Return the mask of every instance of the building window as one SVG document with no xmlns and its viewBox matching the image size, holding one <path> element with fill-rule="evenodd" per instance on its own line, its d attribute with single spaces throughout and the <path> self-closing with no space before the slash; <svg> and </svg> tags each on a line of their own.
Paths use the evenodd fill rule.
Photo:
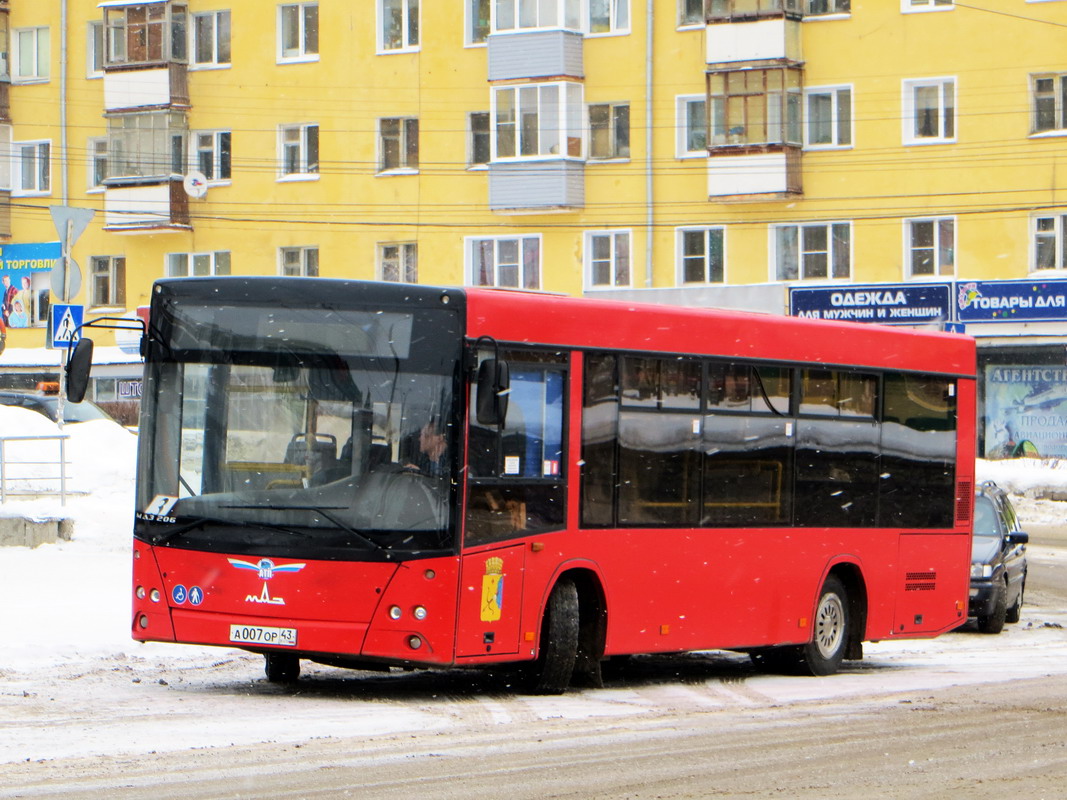
<svg viewBox="0 0 1067 800">
<path fill-rule="evenodd" d="M 1065 246 L 1065 237 L 1067 237 L 1067 215 L 1057 215 L 1055 216 L 1041 216 L 1033 218 L 1033 247 L 1034 259 L 1033 266 L 1034 270 L 1067 269 L 1067 246 Z"/>
<path fill-rule="evenodd" d="M 318 60 L 319 47 L 318 36 L 318 3 L 280 4 L 278 13 L 279 49 L 278 62 L 307 61 Z"/>
<path fill-rule="evenodd" d="M 493 92 L 494 159 L 564 156 L 582 158 L 583 152 L 582 85 L 575 83 L 565 82 L 495 88 Z"/>
<path fill-rule="evenodd" d="M 30 82 L 47 80 L 49 76 L 50 56 L 49 27 L 20 28 L 12 31 L 12 62 L 14 67 L 12 77 L 15 82 Z"/>
<path fill-rule="evenodd" d="M 951 78 L 936 78 L 904 82 L 904 144 L 946 143 L 955 140 L 955 80 Z"/>
<path fill-rule="evenodd" d="M 706 98 L 700 94 L 689 96 L 677 96 L 676 101 L 676 129 L 677 133 L 676 154 L 679 158 L 694 157 L 707 157 L 707 135 Z"/>
<path fill-rule="evenodd" d="M 908 259 L 912 277 L 952 276 L 955 272 L 954 253 L 955 249 L 954 236 L 954 220 L 949 218 L 906 220 Z"/>
<path fill-rule="evenodd" d="M 811 148 L 835 148 L 850 147 L 852 143 L 852 92 L 850 87 L 820 87 L 805 90 L 806 119 L 805 129 L 805 146 Z"/>
<path fill-rule="evenodd" d="M 417 171 L 419 165 L 418 120 L 413 118 L 384 118 L 379 120 L 379 172 L 400 171 L 408 172 Z"/>
<path fill-rule="evenodd" d="M 954 5 L 954 0 L 901 0 L 902 4 L 902 11 L 906 12 L 921 11 L 927 11 L 950 10 Z"/>
<path fill-rule="evenodd" d="M 679 270 L 679 284 L 696 284 L 723 283 L 725 279 L 724 272 L 724 246 L 725 230 L 720 227 L 684 229 L 678 230 Z"/>
<path fill-rule="evenodd" d="M 50 176 L 50 142 L 43 141 L 39 142 L 13 142 L 13 151 L 15 155 L 16 171 L 16 194 L 24 195 L 33 194 L 46 194 L 51 191 Z"/>
<path fill-rule="evenodd" d="M 710 123 L 713 149 L 774 144 L 788 144 L 799 145 L 801 141 L 801 71 L 795 67 L 711 72 L 708 77 L 708 90 L 711 107 Z"/>
<path fill-rule="evenodd" d="M 615 34 L 628 32 L 630 28 L 629 0 L 589 0 L 589 14 L 588 33 L 593 34 Z"/>
<path fill-rule="evenodd" d="M 315 124 L 281 126 L 280 131 L 280 178 L 315 176 L 319 173 L 319 126 Z"/>
<path fill-rule="evenodd" d="M 166 277 L 206 276 L 217 275 L 230 275 L 230 251 L 217 251 L 198 253 L 171 253 L 167 255 L 166 270 Z"/>
<path fill-rule="evenodd" d="M 706 21 L 705 17 L 704 0 L 679 0 L 679 26 L 700 25 L 704 25 Z"/>
<path fill-rule="evenodd" d="M 409 51 L 418 49 L 420 41 L 420 13 L 419 0 L 378 0 L 379 28 L 378 52 L 390 52 Z"/>
<path fill-rule="evenodd" d="M 317 247 L 288 247 L 279 249 L 279 271 L 281 276 L 315 277 L 319 276 L 319 251 Z"/>
<path fill-rule="evenodd" d="M 182 174 L 186 171 L 185 158 L 185 142 L 187 123 L 183 113 L 169 111 L 122 114 L 108 117 L 108 152 L 107 156 L 108 178 L 144 178 L 167 179 L 173 174 Z"/>
<path fill-rule="evenodd" d="M 102 190 L 104 186 L 104 181 L 108 177 L 107 166 L 108 142 L 107 138 L 93 138 L 88 141 L 87 149 L 89 161 L 88 166 L 88 179 L 87 184 L 89 190 Z"/>
<path fill-rule="evenodd" d="M 805 11 L 806 15 L 814 16 L 836 14 L 846 14 L 850 13 L 850 4 L 851 0 L 807 0 Z"/>
<path fill-rule="evenodd" d="M 590 159 L 624 159 L 630 157 L 630 108 L 628 104 L 595 104 L 589 106 L 589 128 L 590 132 L 589 155 Z"/>
<path fill-rule="evenodd" d="M 631 235 L 629 231 L 596 231 L 586 233 L 585 238 L 586 272 L 589 288 L 606 288 L 627 287 L 631 286 Z"/>
<path fill-rule="evenodd" d="M 490 31 L 491 17 L 491 0 L 467 0 L 466 7 L 466 45 L 480 45 L 485 44 Z"/>
<path fill-rule="evenodd" d="M 417 242 L 380 244 L 378 249 L 379 272 L 381 280 L 393 282 L 418 283 L 418 275 Z"/>
<path fill-rule="evenodd" d="M 231 179 L 231 131 L 204 131 L 194 133 L 191 138 L 195 148 L 193 156 L 193 167 L 200 172 L 210 181 L 227 181 Z"/>
<path fill-rule="evenodd" d="M 1041 75 L 1032 77 L 1033 133 L 1067 130 L 1067 75 Z"/>
<path fill-rule="evenodd" d="M 177 62 L 185 62 L 187 58 L 187 11 L 185 3 L 153 3 L 104 8 L 105 18 L 106 64 L 112 66 Z"/>
<path fill-rule="evenodd" d="M 231 38 L 231 15 L 229 10 L 193 14 L 193 62 L 195 66 L 206 67 L 231 64 L 230 42 Z"/>
<path fill-rule="evenodd" d="M 125 271 L 126 261 L 124 256 L 93 256 L 91 260 L 91 305 L 96 306 L 106 306 L 125 307 Z"/>
<path fill-rule="evenodd" d="M 782 281 L 797 280 L 849 279 L 851 275 L 850 223 L 820 223 L 805 225 L 774 226 L 775 259 L 775 278 Z"/>
<path fill-rule="evenodd" d="M 470 280 L 473 285 L 511 288 L 540 289 L 540 235 L 516 237 L 469 238 Z"/>
<path fill-rule="evenodd" d="M 495 10 L 494 31 L 542 28 L 563 28 L 574 30 L 581 30 L 581 0 L 496 0 Z"/>
<path fill-rule="evenodd" d="M 87 36 L 87 59 L 86 64 L 87 78 L 99 78 L 103 76 L 105 56 L 104 41 L 104 26 L 102 21 L 93 21 L 88 23 Z"/>
<path fill-rule="evenodd" d="M 472 167 L 487 165 L 491 158 L 491 135 L 490 114 L 486 112 L 473 112 L 468 115 L 469 149 L 468 165 Z"/>
<path fill-rule="evenodd" d="M 709 22 L 748 21 L 759 18 L 774 17 L 781 17 L 787 13 L 799 19 L 805 4 L 805 0 L 710 0 L 707 4 L 707 18 Z"/>
</svg>

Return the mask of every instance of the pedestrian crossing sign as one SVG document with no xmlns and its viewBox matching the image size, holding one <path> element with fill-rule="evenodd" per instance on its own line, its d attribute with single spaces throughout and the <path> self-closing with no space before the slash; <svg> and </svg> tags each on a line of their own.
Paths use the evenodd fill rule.
<svg viewBox="0 0 1067 800">
<path fill-rule="evenodd" d="M 50 311 L 50 347 L 56 349 L 67 348 L 72 344 L 77 342 L 80 337 L 80 329 L 84 318 L 84 306 L 80 305 L 58 304 L 52 304 Z"/>
</svg>

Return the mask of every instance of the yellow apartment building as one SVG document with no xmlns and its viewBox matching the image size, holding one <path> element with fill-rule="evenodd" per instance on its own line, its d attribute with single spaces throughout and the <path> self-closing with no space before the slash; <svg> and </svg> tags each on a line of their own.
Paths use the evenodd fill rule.
<svg viewBox="0 0 1067 800">
<path fill-rule="evenodd" d="M 23 387 L 57 371 L 61 352 L 45 349 L 52 306 L 81 305 L 86 318 L 136 315 L 157 277 L 216 274 L 324 276 L 456 285 L 482 285 L 950 328 L 978 338 L 983 381 L 985 454 L 1009 453 L 1025 439 L 1045 455 L 1067 453 L 1067 0 L 273 0 L 0 0 L 0 246 L 6 349 L 0 356 L 0 384 Z M 128 337 L 100 334 L 94 397 L 103 402 L 137 396 L 140 366 Z M 52 270 L 74 232 L 66 283 Z"/>
</svg>

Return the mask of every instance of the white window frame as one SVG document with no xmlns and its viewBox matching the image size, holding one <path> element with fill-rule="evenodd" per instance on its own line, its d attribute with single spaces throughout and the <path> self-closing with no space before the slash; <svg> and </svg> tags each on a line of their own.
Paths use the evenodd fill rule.
<svg viewBox="0 0 1067 800">
<path fill-rule="evenodd" d="M 706 105 L 707 99 L 706 95 L 694 95 L 676 95 L 676 157 L 680 159 L 699 158 L 708 158 L 707 140 Z M 705 115 L 703 124 L 705 147 L 695 150 L 690 150 L 689 145 L 691 136 L 690 117 L 690 106 L 697 103 L 705 103 Z"/>
<path fill-rule="evenodd" d="M 511 85 L 493 88 L 491 96 L 492 161 L 527 161 L 531 160 L 569 158 L 584 160 L 586 150 L 584 88 L 582 84 L 568 81 Z M 523 138 L 524 125 L 521 118 L 525 108 L 535 108 L 537 117 L 537 140 L 532 152 L 522 152 L 530 143 Z M 513 153 L 501 154 L 501 142 L 502 114 L 506 112 L 510 102 L 512 115 L 508 127 L 513 129 Z M 528 104 L 531 97 L 537 97 L 532 105 Z M 511 97 L 510 101 L 501 102 L 504 97 Z M 571 149 L 572 143 L 577 145 L 576 151 Z M 549 113 L 555 107 L 556 115 Z"/>
<path fill-rule="evenodd" d="M 189 64 L 191 70 L 231 68 L 232 60 L 232 14 L 228 8 L 214 11 L 191 13 L 190 33 Z M 201 19 L 210 23 L 211 39 L 210 45 L 211 59 L 199 61 L 199 47 L 201 40 L 200 25 Z M 225 39 L 225 60 L 222 60 L 220 43 Z"/>
<path fill-rule="evenodd" d="M 377 42 L 377 53 L 381 55 L 418 52 L 421 48 L 421 5 L 420 0 L 376 0 L 377 12 L 377 24 L 376 28 Z M 387 41 L 386 33 L 387 23 L 387 4 L 399 4 L 399 9 L 401 16 L 401 29 L 400 42 L 397 46 Z"/>
<path fill-rule="evenodd" d="M 105 190 L 104 181 L 107 177 L 108 137 L 95 137 L 89 139 L 87 143 L 87 192 L 99 192 Z M 102 167 L 102 175 L 100 180 L 96 181 L 98 165 Z"/>
<path fill-rule="evenodd" d="M 50 62 L 51 58 L 50 31 L 48 26 L 13 28 L 10 33 L 11 63 L 11 82 L 17 84 L 47 82 L 50 77 Z M 32 69 L 24 72 L 22 66 L 23 56 L 27 56 L 32 62 Z M 24 52 L 28 48 L 30 53 Z"/>
<path fill-rule="evenodd" d="M 937 280 L 954 276 L 956 272 L 955 258 L 958 251 L 956 244 L 956 218 L 952 216 L 931 216 L 905 219 L 903 223 L 904 249 L 904 259 L 906 271 L 909 278 L 917 280 Z M 917 273 L 914 271 L 916 252 L 920 250 L 932 250 L 932 270 L 929 274 Z M 933 242 L 931 246 L 916 246 L 916 224 L 932 225 Z M 948 227 L 950 241 L 946 243 L 943 239 L 946 223 Z M 945 257 L 947 244 L 948 258 Z"/>
<path fill-rule="evenodd" d="M 318 2 L 280 3 L 277 8 L 277 63 L 282 64 L 315 62 L 319 61 L 319 35 Z M 297 26 L 296 37 L 299 43 L 296 47 L 286 48 L 285 14 L 287 9 L 295 9 Z M 308 32 L 309 12 L 313 7 L 315 11 L 315 29 L 313 34 Z M 311 49 L 310 38 L 313 35 L 314 39 L 314 50 Z"/>
<path fill-rule="evenodd" d="M 193 276 L 197 277 L 215 275 L 231 275 L 231 251 L 208 251 L 208 252 L 168 253 L 165 258 L 164 273 L 165 277 L 184 277 Z"/>
<path fill-rule="evenodd" d="M 812 5 L 815 0 L 805 0 L 804 7 L 804 20 L 810 19 L 817 20 L 826 19 L 831 17 L 835 18 L 848 17 L 851 13 L 851 0 L 824 0 L 834 7 L 832 11 L 820 12 L 812 11 Z M 849 7 L 843 10 L 837 6 L 845 5 Z"/>
<path fill-rule="evenodd" d="M 317 123 L 281 124 L 278 129 L 278 181 L 310 181 L 319 179 L 319 127 Z M 315 129 L 315 158 L 310 160 L 311 143 L 310 130 Z M 296 154 L 295 169 L 290 169 L 290 153 Z M 296 140 L 288 138 L 291 133 L 297 133 Z"/>
<path fill-rule="evenodd" d="M 106 58 L 106 47 L 104 35 L 104 25 L 103 20 L 94 20 L 87 23 L 86 75 L 86 79 L 102 79 L 104 74 L 103 66 Z"/>
<path fill-rule="evenodd" d="M 418 283 L 418 249 L 417 242 L 405 241 L 407 242 L 380 242 L 377 246 L 377 260 L 378 276 L 380 280 L 390 282 L 409 283 L 413 284 Z"/>
<path fill-rule="evenodd" d="M 583 23 L 582 4 L 579 0 L 494 0 L 491 27 L 491 32 L 549 29 L 562 29 L 580 31 Z M 507 15 L 501 16 L 500 11 L 506 5 L 510 9 Z M 588 24 L 588 14 L 583 21 Z"/>
<path fill-rule="evenodd" d="M 771 255 L 770 280 L 774 282 L 794 282 L 801 283 L 851 281 L 853 272 L 852 241 L 852 223 L 845 220 L 799 224 L 770 225 L 770 248 Z M 782 255 L 780 244 L 781 238 L 780 233 L 789 230 L 796 230 L 797 252 L 796 277 L 782 277 Z M 836 230 L 844 229 L 848 236 L 847 253 L 847 274 L 835 274 L 838 251 L 834 237 Z M 808 275 L 808 264 L 822 255 L 825 256 L 826 275 Z M 807 234 L 821 229 L 825 235 L 825 248 L 820 248 Z"/>
<path fill-rule="evenodd" d="M 706 0 L 677 0 L 677 23 L 676 27 L 679 29 L 703 29 L 706 25 Z M 699 20 L 692 20 L 687 12 L 687 8 L 691 2 L 695 2 L 701 4 L 701 16 Z"/>
<path fill-rule="evenodd" d="M 223 185 L 230 184 L 232 179 L 232 132 L 228 130 L 196 130 L 189 133 L 189 170 L 201 172 L 208 180 L 211 185 Z M 210 159 L 210 169 L 205 169 L 200 154 L 207 154 Z"/>
<path fill-rule="evenodd" d="M 125 256 L 91 256 L 89 270 L 90 294 L 90 306 L 95 307 L 106 307 L 125 308 L 125 280 L 126 260 Z M 101 297 L 98 288 L 98 278 L 106 278 L 106 297 Z"/>
<path fill-rule="evenodd" d="M 618 102 L 614 103 L 590 103 L 587 107 L 588 131 L 588 160 L 597 162 L 612 161 L 628 161 L 631 156 L 631 142 L 630 135 L 631 129 L 630 104 L 626 102 Z M 609 111 L 606 128 L 609 144 L 610 153 L 606 155 L 597 155 L 593 154 L 594 136 L 592 112 L 593 107 L 607 107 Z M 626 108 L 626 153 L 619 152 L 618 143 L 618 116 L 616 111 L 621 108 Z"/>
<path fill-rule="evenodd" d="M 633 284 L 633 238 L 631 229 L 607 229 L 601 230 L 586 231 L 584 235 L 584 270 L 586 290 L 593 291 L 607 289 L 631 288 Z M 606 261 L 610 276 L 608 282 L 596 282 L 596 264 Z M 599 258 L 596 249 L 598 243 L 607 244 L 606 258 Z"/>
<path fill-rule="evenodd" d="M 543 271 L 543 248 L 542 235 L 534 234 L 494 236 L 471 236 L 465 238 L 466 276 L 468 286 L 494 286 L 502 288 L 523 288 L 533 290 L 540 290 Z M 515 265 L 517 283 L 500 283 L 501 258 L 501 246 L 509 242 L 515 242 L 517 251 Z M 478 250 L 483 243 L 491 247 L 493 254 L 493 283 L 480 283 L 477 269 L 479 265 Z M 530 276 L 525 273 L 524 255 L 529 247 L 536 247 L 536 276 Z M 511 260 L 503 262 L 505 266 L 512 266 Z"/>
<path fill-rule="evenodd" d="M 419 170 L 419 119 L 414 117 L 384 117 L 378 119 L 378 145 L 377 162 L 379 175 L 406 175 L 417 174 Z M 397 123 L 398 127 L 397 140 L 398 151 L 396 165 L 386 165 L 386 135 L 383 129 L 383 123 Z"/>
<path fill-rule="evenodd" d="M 902 84 L 903 89 L 902 96 L 903 141 L 905 145 L 932 145 L 957 142 L 957 119 L 958 115 L 957 94 L 957 81 L 954 76 L 937 77 L 905 80 Z M 918 90 L 936 89 L 938 101 L 937 110 L 938 135 L 930 136 L 919 135 L 916 129 L 918 122 L 916 96 Z M 951 99 L 951 114 L 946 113 L 947 108 L 946 99 Z M 947 134 L 946 129 L 951 123 L 951 135 Z"/>
<path fill-rule="evenodd" d="M 631 32 L 630 0 L 587 0 L 588 6 L 588 13 L 586 19 L 586 35 L 590 37 L 597 37 L 627 35 Z M 593 4 L 598 1 L 606 5 L 608 21 L 606 30 L 593 31 Z"/>
<path fill-rule="evenodd" d="M 492 31 L 492 10 L 495 0 L 465 0 L 464 7 L 464 47 L 486 47 L 488 34 Z M 486 28 L 483 36 L 479 37 L 476 29 L 476 25 L 480 15 L 479 7 L 484 7 Z"/>
<path fill-rule="evenodd" d="M 1062 209 L 1052 212 L 1044 212 L 1032 215 L 1029 224 L 1030 238 L 1030 273 L 1045 275 L 1054 272 L 1062 273 L 1067 267 L 1067 209 Z M 1039 243 L 1041 239 L 1052 242 L 1053 266 L 1040 267 L 1038 257 Z M 1051 226 L 1042 231 L 1038 229 L 1043 222 Z"/>
<path fill-rule="evenodd" d="M 803 127 L 804 145 L 805 149 L 814 150 L 851 149 L 854 145 L 854 94 L 852 85 L 806 87 L 804 91 Z M 812 142 L 811 137 L 813 118 L 810 105 L 814 97 L 825 95 L 830 96 L 830 142 Z M 848 107 L 847 112 L 847 119 L 842 119 L 842 96 L 847 96 Z"/>
<path fill-rule="evenodd" d="M 312 277 L 319 276 L 319 248 L 315 246 L 298 246 L 294 247 L 278 247 L 278 273 L 281 276 Z"/>
<path fill-rule="evenodd" d="M 12 195 L 21 197 L 30 196 L 46 196 L 52 193 L 52 167 L 51 162 L 53 151 L 51 140 L 12 142 L 13 166 L 13 176 Z M 26 180 L 31 176 L 27 173 L 32 173 L 32 180 Z"/>
<path fill-rule="evenodd" d="M 1030 75 L 1031 124 L 1030 128 L 1032 136 L 1051 136 L 1067 134 L 1067 73 L 1042 73 Z M 1053 103 L 1053 123 L 1052 127 L 1038 128 L 1038 97 L 1037 84 L 1038 80 L 1052 80 L 1054 88 L 1047 98 Z"/>
<path fill-rule="evenodd" d="M 954 0 L 901 0 L 901 9 L 902 13 L 923 13 L 949 11 L 954 10 L 955 6 Z"/>
<path fill-rule="evenodd" d="M 705 285 L 710 286 L 723 285 L 726 281 L 726 231 L 725 226 L 688 226 L 676 228 L 676 285 L 680 287 L 688 287 Z M 702 270 L 703 280 L 699 281 L 691 281 L 686 279 L 686 258 L 685 243 L 687 234 L 697 234 L 702 234 L 703 248 L 702 258 L 703 264 Z M 718 280 L 713 280 L 709 277 L 713 268 L 709 244 L 713 234 L 717 235 L 721 257 L 719 267 L 722 277 Z"/>
</svg>

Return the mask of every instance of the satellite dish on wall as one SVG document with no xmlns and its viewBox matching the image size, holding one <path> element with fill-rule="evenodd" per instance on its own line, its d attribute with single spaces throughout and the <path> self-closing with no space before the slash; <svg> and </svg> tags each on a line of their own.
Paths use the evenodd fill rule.
<svg viewBox="0 0 1067 800">
<path fill-rule="evenodd" d="M 193 171 L 184 176 L 183 183 L 183 188 L 187 195 L 195 199 L 201 199 L 206 195 L 208 187 L 208 178 L 202 173 L 197 171 Z"/>
</svg>

